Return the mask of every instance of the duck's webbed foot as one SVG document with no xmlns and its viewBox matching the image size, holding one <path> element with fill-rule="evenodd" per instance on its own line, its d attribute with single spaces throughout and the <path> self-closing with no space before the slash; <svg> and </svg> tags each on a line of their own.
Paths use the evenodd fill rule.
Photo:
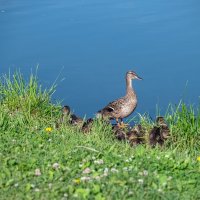
<svg viewBox="0 0 200 200">
<path fill-rule="evenodd" d="M 125 123 L 124 123 L 121 118 L 121 122 L 118 121 L 118 119 L 116 119 L 118 128 L 122 129 L 128 127 L 130 125 Z"/>
</svg>

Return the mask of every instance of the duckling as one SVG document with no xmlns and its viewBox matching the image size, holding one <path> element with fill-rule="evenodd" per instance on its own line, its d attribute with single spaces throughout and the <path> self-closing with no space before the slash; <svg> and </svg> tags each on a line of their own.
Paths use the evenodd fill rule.
<svg viewBox="0 0 200 200">
<path fill-rule="evenodd" d="M 162 146 L 164 142 L 163 141 L 161 138 L 160 133 L 160 127 L 154 126 L 149 135 L 149 142 L 152 147 L 155 147 L 157 143 L 158 144 Z"/>
<path fill-rule="evenodd" d="M 140 140 L 139 142 L 138 137 L 136 133 L 132 131 L 133 132 L 129 132 L 127 133 L 129 144 L 132 146 L 138 146 L 136 145 L 140 144 Z"/>
<path fill-rule="evenodd" d="M 70 111 L 70 107 L 65 105 L 65 106 L 62 107 L 62 115 L 60 119 L 58 119 L 58 121 L 56 123 L 56 128 L 59 128 L 61 126 L 59 125 L 67 121 L 65 120 L 68 119 L 69 119 Z"/>
<path fill-rule="evenodd" d="M 121 128 L 117 125 L 113 125 L 115 126 L 112 126 L 112 129 L 115 135 L 116 139 L 121 140 L 119 141 L 126 140 L 127 139 L 126 132 Z"/>
<path fill-rule="evenodd" d="M 85 122 L 84 122 L 82 127 L 81 130 L 85 133 L 87 133 L 91 131 L 93 122 L 94 120 L 91 118 L 90 118 Z"/>
<path fill-rule="evenodd" d="M 132 146 L 137 146 L 135 145 L 144 143 L 144 131 L 141 125 L 139 124 L 135 126 L 134 125 L 133 129 L 128 132 L 127 135 L 129 142 L 131 145 Z"/>
<path fill-rule="evenodd" d="M 66 105 L 64 106 L 63 106 L 62 110 L 62 114 L 65 115 L 69 115 L 70 113 L 70 107 Z"/>
<path fill-rule="evenodd" d="M 133 130 L 134 128 L 137 133 L 138 137 L 143 137 L 145 134 L 144 126 L 143 128 L 141 124 L 139 124 L 135 126 L 134 125 Z"/>
<path fill-rule="evenodd" d="M 161 129 L 160 130 L 160 134 L 162 139 L 165 140 L 169 138 L 170 136 L 170 130 L 166 122 L 165 121 L 164 117 L 158 116 L 160 117 L 157 117 L 156 121 L 158 125 L 158 127 L 159 125 Z"/>
<path fill-rule="evenodd" d="M 166 123 L 163 117 L 157 117 L 156 120 L 156 126 L 154 126 L 149 135 L 149 141 L 151 146 L 154 147 L 155 147 L 157 143 L 158 144 L 161 146 L 163 145 L 165 140 L 169 137 L 170 133 L 170 131 L 167 124 Z"/>
<path fill-rule="evenodd" d="M 77 126 L 81 126 L 83 123 L 83 119 L 79 117 L 74 114 L 73 113 L 70 117 L 70 123 L 73 125 Z"/>
<path fill-rule="evenodd" d="M 62 112 L 62 122 L 66 120 L 65 119 L 69 117 L 70 113 L 70 107 L 66 105 L 64 107 L 63 105 Z"/>
<path fill-rule="evenodd" d="M 115 133 L 116 140 L 117 139 L 120 141 L 128 139 L 127 138 L 126 133 L 122 130 L 117 130 Z"/>
<path fill-rule="evenodd" d="M 62 109 L 62 117 L 63 119 L 69 116 L 70 116 L 70 120 L 69 118 L 70 124 L 75 125 L 79 125 L 83 123 L 83 119 L 79 117 L 74 114 L 71 113 L 70 108 L 69 106 L 64 106 Z"/>
<path fill-rule="evenodd" d="M 133 113 L 133 112 L 136 108 L 137 104 L 137 97 L 135 92 L 132 86 L 132 80 L 135 79 L 142 80 L 136 73 L 132 71 L 128 71 L 126 74 L 126 94 L 125 96 L 114 101 L 110 103 L 105 107 L 99 111 L 98 110 L 97 117 L 101 116 L 103 119 L 107 119 L 112 120 L 110 119 L 115 119 L 119 127 L 123 127 L 125 126 L 123 123 L 123 118 L 128 117 L 129 115 Z M 118 121 L 120 120 L 121 122 Z"/>
</svg>

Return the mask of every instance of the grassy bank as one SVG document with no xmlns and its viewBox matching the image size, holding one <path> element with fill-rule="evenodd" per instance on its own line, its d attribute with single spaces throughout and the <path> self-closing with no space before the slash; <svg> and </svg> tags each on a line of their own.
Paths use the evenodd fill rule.
<svg viewBox="0 0 200 200">
<path fill-rule="evenodd" d="M 162 147 L 151 148 L 147 145 L 140 145 L 133 148 L 128 143 L 117 141 L 114 137 L 110 126 L 100 121 L 95 121 L 91 133 L 87 135 L 82 134 L 77 127 L 73 127 L 66 123 L 61 124 L 59 128 L 55 127 L 61 116 L 61 105 L 55 105 L 51 103 L 51 96 L 55 88 L 53 87 L 49 90 L 42 90 L 38 83 L 37 78 L 31 75 L 29 81 L 25 81 L 21 75 L 18 73 L 13 76 L 2 76 L 0 83 L 0 199 L 95 199 L 99 200 L 104 199 L 200 199 L 200 161 L 198 161 L 200 142 L 200 112 L 198 108 L 189 107 L 182 103 L 175 107 L 171 106 L 166 114 L 166 120 L 170 126 L 171 136 L 167 143 Z M 153 122 L 146 117 L 141 117 L 141 123 L 149 127 L 153 126 Z"/>
</svg>

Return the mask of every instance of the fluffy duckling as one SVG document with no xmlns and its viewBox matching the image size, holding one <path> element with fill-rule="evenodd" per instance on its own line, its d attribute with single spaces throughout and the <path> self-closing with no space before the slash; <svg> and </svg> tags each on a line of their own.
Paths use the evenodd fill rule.
<svg viewBox="0 0 200 200">
<path fill-rule="evenodd" d="M 64 107 L 63 105 L 62 112 L 62 121 L 63 121 L 67 118 L 69 117 L 70 113 L 70 107 L 65 105 Z"/>
<path fill-rule="evenodd" d="M 59 128 L 61 126 L 59 125 L 67 121 L 68 120 L 69 120 L 70 111 L 70 107 L 68 106 L 63 106 L 62 109 L 62 115 L 60 119 L 56 122 L 56 128 Z"/>
<path fill-rule="evenodd" d="M 131 146 L 136 146 L 136 145 L 144 143 L 144 131 L 141 125 L 140 124 L 135 126 L 127 133 L 127 139 L 128 139 Z"/>
<path fill-rule="evenodd" d="M 70 107 L 66 105 L 64 106 L 63 106 L 62 110 L 62 114 L 65 115 L 65 116 L 70 114 Z"/>
<path fill-rule="evenodd" d="M 160 134 L 162 139 L 165 140 L 169 138 L 170 134 L 170 130 L 167 124 L 164 119 L 165 118 L 160 116 L 158 117 L 157 117 L 156 121 L 157 123 L 160 128 Z"/>
<path fill-rule="evenodd" d="M 77 126 L 81 126 L 83 123 L 83 119 L 79 117 L 74 114 L 73 113 L 70 117 L 70 123 L 73 125 Z"/>
<path fill-rule="evenodd" d="M 160 133 L 160 127 L 154 126 L 149 135 L 149 142 L 152 147 L 155 147 L 157 143 L 158 144 L 162 146 L 164 142 L 161 138 Z"/>
<path fill-rule="evenodd" d="M 157 143 L 158 144 L 161 146 L 163 145 L 165 140 L 170 136 L 170 131 L 168 126 L 165 121 L 163 117 L 157 117 L 156 120 L 156 126 L 154 126 L 149 135 L 149 142 L 152 147 L 155 147 Z"/>
<path fill-rule="evenodd" d="M 126 135 L 125 131 L 119 129 L 119 130 L 116 131 L 115 134 L 116 139 L 121 140 L 119 141 L 126 140 L 127 139 L 127 135 Z"/>
<path fill-rule="evenodd" d="M 126 133 L 124 129 L 120 128 L 118 125 L 114 125 L 113 124 L 112 129 L 115 135 L 116 139 L 120 140 L 120 141 L 128 139 L 127 138 Z"/>
<path fill-rule="evenodd" d="M 84 122 L 82 127 L 81 130 L 85 133 L 87 133 L 91 131 L 93 122 L 94 120 L 91 118 L 90 118 L 85 122 Z"/>
<path fill-rule="evenodd" d="M 67 118 L 69 117 L 69 123 L 73 125 L 79 125 L 83 123 L 83 119 L 79 117 L 74 114 L 71 114 L 70 107 L 66 105 L 64 107 L 63 105 L 62 112 L 62 121 L 63 121 Z"/>
</svg>

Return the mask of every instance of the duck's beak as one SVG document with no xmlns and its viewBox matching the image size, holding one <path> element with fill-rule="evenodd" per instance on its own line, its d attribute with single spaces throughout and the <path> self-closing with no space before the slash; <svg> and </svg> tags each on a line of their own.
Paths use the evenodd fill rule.
<svg viewBox="0 0 200 200">
<path fill-rule="evenodd" d="M 135 78 L 139 80 L 144 80 L 142 78 L 136 75 Z"/>
</svg>

